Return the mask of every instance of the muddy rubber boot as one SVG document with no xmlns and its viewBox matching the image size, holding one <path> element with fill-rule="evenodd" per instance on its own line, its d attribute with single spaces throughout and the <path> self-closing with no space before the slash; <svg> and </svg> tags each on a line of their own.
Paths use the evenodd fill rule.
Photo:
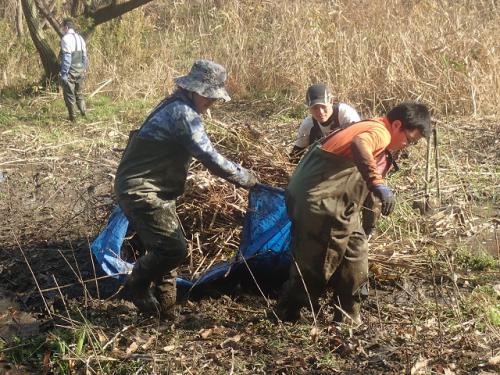
<svg viewBox="0 0 500 375">
<path fill-rule="evenodd" d="M 334 321 L 339 323 L 342 322 L 347 324 L 356 325 L 360 325 L 362 322 L 360 314 L 360 303 L 355 301 L 355 299 L 351 296 L 344 296 L 335 301 L 335 313 L 333 319 Z M 340 307 L 339 305 L 339 301 L 340 299 Z"/>
<path fill-rule="evenodd" d="M 301 316 L 300 309 L 302 308 L 296 304 L 286 300 L 280 299 L 276 307 L 276 314 L 279 319 L 284 322 L 290 322 L 294 323 L 300 320 Z"/>
<path fill-rule="evenodd" d="M 164 276 L 159 280 L 155 281 L 154 294 L 159 304 L 160 318 L 167 320 L 174 320 L 177 314 L 176 303 L 176 274 L 172 272 L 169 276 Z"/>
<path fill-rule="evenodd" d="M 75 111 L 73 107 L 68 107 L 68 118 L 70 122 L 75 123 L 76 121 Z"/>
<path fill-rule="evenodd" d="M 143 278 L 137 276 L 137 273 L 133 271 L 127 278 L 124 285 L 124 298 L 132 302 L 141 313 L 147 315 L 154 315 L 158 316 L 160 311 L 160 307 L 158 302 L 152 293 L 149 287 L 150 283 Z"/>
<path fill-rule="evenodd" d="M 86 106 L 85 101 L 81 100 L 82 101 L 77 101 L 76 103 L 81 115 L 84 117 L 86 117 Z"/>
</svg>

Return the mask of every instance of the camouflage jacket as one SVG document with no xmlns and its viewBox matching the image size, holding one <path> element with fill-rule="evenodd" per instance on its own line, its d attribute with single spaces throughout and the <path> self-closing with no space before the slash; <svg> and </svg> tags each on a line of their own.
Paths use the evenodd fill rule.
<svg viewBox="0 0 500 375">
<path fill-rule="evenodd" d="M 189 167 L 192 157 L 196 158 L 213 173 L 239 186 L 247 187 L 252 185 L 253 176 L 247 170 L 225 158 L 216 151 L 206 133 L 200 116 L 196 111 L 194 105 L 182 91 L 178 91 L 158 105 L 148 117 L 135 135 L 131 137 L 118 168 L 115 183 L 115 191 L 117 195 L 128 194 L 144 195 L 153 193 L 164 199 L 173 199 L 183 193 Z"/>
</svg>

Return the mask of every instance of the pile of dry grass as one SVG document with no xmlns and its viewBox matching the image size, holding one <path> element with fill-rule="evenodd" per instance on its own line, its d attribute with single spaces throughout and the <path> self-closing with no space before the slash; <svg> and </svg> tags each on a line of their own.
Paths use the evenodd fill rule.
<svg viewBox="0 0 500 375">
<path fill-rule="evenodd" d="M 184 272 L 195 277 L 216 263 L 229 258 L 237 252 L 240 242 L 240 234 L 245 214 L 247 210 L 247 191 L 236 187 L 209 173 L 199 162 L 195 161 L 188 179 L 185 195 L 180 198 L 178 206 L 178 212 L 189 240 L 189 261 L 186 265 Z M 286 186 L 292 166 L 287 160 L 286 149 L 277 147 L 274 140 L 248 123 L 227 123 L 212 119 L 207 119 L 206 124 L 216 147 L 225 156 L 240 163 L 257 175 L 261 183 L 281 187 Z"/>
</svg>

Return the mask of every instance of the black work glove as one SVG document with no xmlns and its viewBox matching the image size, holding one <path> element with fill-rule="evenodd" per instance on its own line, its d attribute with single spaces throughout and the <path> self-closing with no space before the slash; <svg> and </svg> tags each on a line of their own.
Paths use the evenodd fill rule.
<svg viewBox="0 0 500 375">
<path fill-rule="evenodd" d="M 388 216 L 394 210 L 395 204 L 395 197 L 389 187 L 385 185 L 379 185 L 372 188 L 373 194 L 378 198 L 379 198 L 382 204 L 381 211 L 384 216 Z"/>
</svg>

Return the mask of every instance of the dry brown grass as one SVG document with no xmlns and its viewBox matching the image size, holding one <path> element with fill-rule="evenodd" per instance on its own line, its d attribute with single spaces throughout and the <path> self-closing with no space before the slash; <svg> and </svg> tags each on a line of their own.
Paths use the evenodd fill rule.
<svg viewBox="0 0 500 375">
<path fill-rule="evenodd" d="M 367 115 L 381 111 L 403 99 L 418 99 L 428 104 L 439 114 L 495 114 L 500 103 L 498 74 L 500 65 L 498 47 L 500 18 L 496 2 L 486 0 L 468 1 L 344 0 L 324 1 L 279 0 L 273 1 L 239 0 L 199 0 L 195 1 L 154 2 L 112 23 L 101 26 L 88 43 L 91 57 L 91 71 L 89 77 L 89 91 L 93 91 L 102 82 L 113 79 L 103 90 L 119 97 L 157 97 L 172 89 L 172 79 L 186 72 L 194 60 L 201 57 L 213 59 L 225 65 L 230 73 L 229 87 L 233 95 L 238 98 L 260 95 L 287 97 L 294 103 L 300 103 L 306 87 L 313 81 L 324 81 L 332 86 L 339 99 L 352 103 Z M 11 46 L 12 51 L 2 57 L 5 62 L 4 86 L 33 76 L 33 65 L 38 66 L 33 56 L 27 55 Z"/>
</svg>

